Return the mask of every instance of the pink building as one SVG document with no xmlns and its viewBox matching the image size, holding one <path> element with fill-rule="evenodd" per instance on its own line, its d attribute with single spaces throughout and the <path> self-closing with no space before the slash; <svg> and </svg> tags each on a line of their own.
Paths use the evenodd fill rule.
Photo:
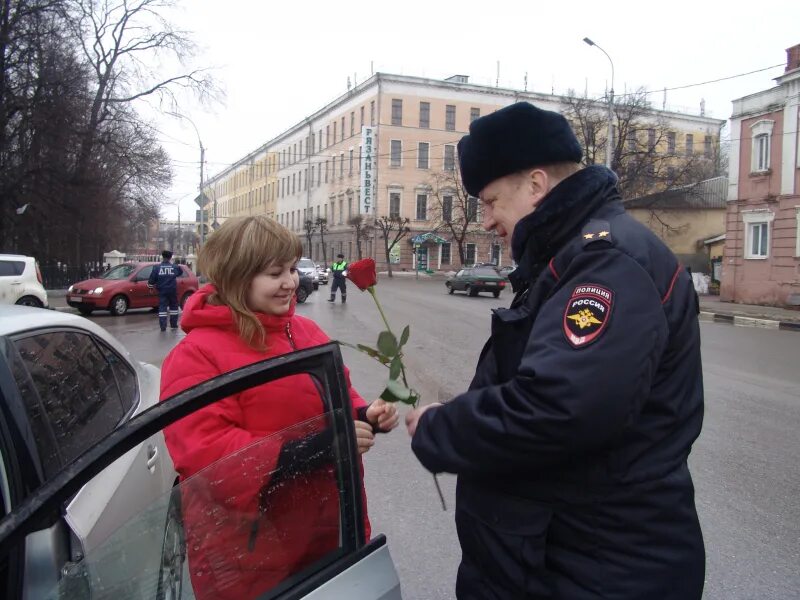
<svg viewBox="0 0 800 600">
<path fill-rule="evenodd" d="M 776 87 L 734 100 L 731 121 L 731 146 L 729 186 L 726 221 L 726 234 L 720 295 L 723 301 L 779 306 L 800 306 L 800 149 L 798 145 L 798 131 L 800 127 L 800 45 L 787 49 L 787 63 L 784 74 L 776 79 Z"/>
</svg>

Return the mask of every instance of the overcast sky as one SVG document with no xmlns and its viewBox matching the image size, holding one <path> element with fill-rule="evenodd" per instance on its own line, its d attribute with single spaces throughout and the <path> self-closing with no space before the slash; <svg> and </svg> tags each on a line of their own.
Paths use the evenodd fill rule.
<svg viewBox="0 0 800 600">
<path fill-rule="evenodd" d="M 348 76 L 360 82 L 369 77 L 371 62 L 375 71 L 443 79 L 454 74 L 467 74 L 473 83 L 494 85 L 500 62 L 499 86 L 523 89 L 526 71 L 529 90 L 562 93 L 571 88 L 601 97 L 610 79 L 610 64 L 602 52 L 581 42 L 587 35 L 606 50 L 615 64 L 614 88 L 617 94 L 642 86 L 652 91 L 698 83 L 780 65 L 756 74 L 667 93 L 667 108 L 697 110 L 705 98 L 707 115 L 726 120 L 731 113 L 731 100 L 774 86 L 773 78 L 782 74 L 787 48 L 800 43 L 800 2 L 793 0 L 770 2 L 764 16 L 745 13 L 755 8 L 730 2 L 673 0 L 669 2 L 550 2 L 495 0 L 486 2 L 399 0 L 300 2 L 245 0 L 183 0 L 173 20 L 178 28 L 192 31 L 201 50 L 194 63 L 212 68 L 226 94 L 225 102 L 209 108 L 185 99 L 181 110 L 195 122 L 205 147 L 208 178 L 346 91 Z M 194 128 L 170 116 L 155 114 L 162 143 L 173 159 L 175 179 L 166 201 L 180 201 L 182 219 L 193 219 L 199 175 L 199 149 Z M 163 208 L 164 217 L 177 217 L 175 205 Z M 663 93 L 652 94 L 655 105 L 661 107 Z"/>
</svg>

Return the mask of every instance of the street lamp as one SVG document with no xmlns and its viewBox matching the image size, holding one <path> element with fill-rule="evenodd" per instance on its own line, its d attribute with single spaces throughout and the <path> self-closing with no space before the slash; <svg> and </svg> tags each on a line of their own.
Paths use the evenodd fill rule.
<svg viewBox="0 0 800 600">
<path fill-rule="evenodd" d="M 595 47 L 602 51 L 608 59 L 611 65 L 611 85 L 608 97 L 608 129 L 607 138 L 606 161 L 606 165 L 610 170 L 613 160 L 613 110 L 614 88 L 614 67 L 613 62 L 607 52 L 586 36 L 583 40 L 587 45 Z"/>
<path fill-rule="evenodd" d="M 166 113 L 185 120 L 191 124 L 195 131 L 197 136 L 200 149 L 200 197 L 202 202 L 200 216 L 200 242 L 202 246 L 205 241 L 205 204 L 204 185 L 204 158 L 205 150 L 197 127 L 193 121 L 188 117 L 182 114 L 175 112 Z M 179 232 L 180 230 L 180 210 L 178 206 L 179 214 Z M 216 206 L 215 204 L 214 215 L 216 221 Z"/>
</svg>

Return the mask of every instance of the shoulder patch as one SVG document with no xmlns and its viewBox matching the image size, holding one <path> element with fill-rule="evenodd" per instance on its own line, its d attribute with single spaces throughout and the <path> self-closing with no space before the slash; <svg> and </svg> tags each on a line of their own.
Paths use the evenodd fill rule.
<svg viewBox="0 0 800 600">
<path fill-rule="evenodd" d="M 599 219 L 592 219 L 584 227 L 581 234 L 582 243 L 584 247 L 595 242 L 602 242 L 613 245 L 613 238 L 611 234 L 610 225 L 608 221 Z"/>
<path fill-rule="evenodd" d="M 564 333 L 568 342 L 576 349 L 585 346 L 596 340 L 606 329 L 612 308 L 614 294 L 610 289 L 594 284 L 582 284 L 575 287 L 564 311 L 563 324 Z"/>
</svg>

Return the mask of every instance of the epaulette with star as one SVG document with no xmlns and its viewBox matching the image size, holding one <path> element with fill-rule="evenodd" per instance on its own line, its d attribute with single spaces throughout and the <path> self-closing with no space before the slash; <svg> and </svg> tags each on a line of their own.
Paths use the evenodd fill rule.
<svg viewBox="0 0 800 600">
<path fill-rule="evenodd" d="M 614 244 L 610 229 L 610 225 L 608 221 L 600 219 L 592 219 L 584 227 L 581 234 L 583 247 L 587 246 L 594 243 L 602 243 L 610 245 Z"/>
</svg>

